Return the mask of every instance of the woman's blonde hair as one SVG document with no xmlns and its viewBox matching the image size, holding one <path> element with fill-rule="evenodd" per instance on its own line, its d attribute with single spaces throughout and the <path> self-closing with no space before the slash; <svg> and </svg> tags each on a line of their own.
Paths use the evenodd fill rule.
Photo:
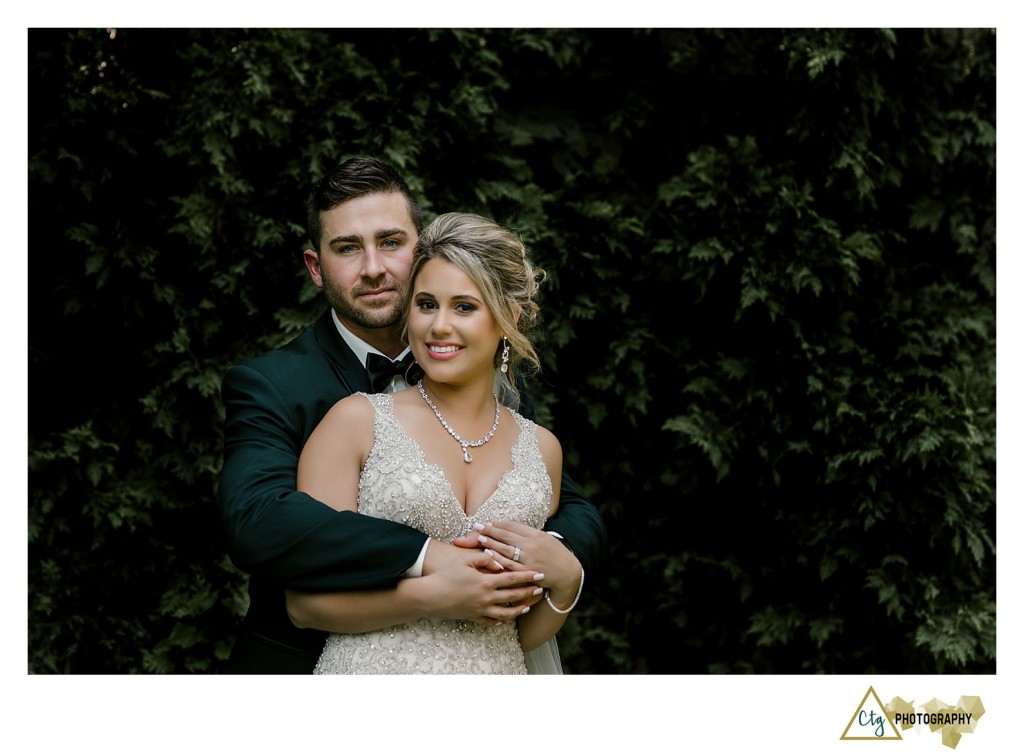
<svg viewBox="0 0 1024 754">
<path fill-rule="evenodd" d="M 525 245 L 515 234 L 486 218 L 474 214 L 453 212 L 440 215 L 423 230 L 415 250 L 404 305 L 405 337 L 415 281 L 424 264 L 433 259 L 442 259 L 457 266 L 472 280 L 481 291 L 485 303 L 507 339 L 510 348 L 507 373 L 499 370 L 503 345 L 500 341 L 494 357 L 495 375 L 495 391 L 502 402 L 515 408 L 519 405 L 519 393 L 515 376 L 523 367 L 533 372 L 540 369 L 539 358 L 528 335 L 537 325 L 539 307 L 534 298 L 546 274 L 543 270 L 534 268 L 528 258 Z"/>
</svg>

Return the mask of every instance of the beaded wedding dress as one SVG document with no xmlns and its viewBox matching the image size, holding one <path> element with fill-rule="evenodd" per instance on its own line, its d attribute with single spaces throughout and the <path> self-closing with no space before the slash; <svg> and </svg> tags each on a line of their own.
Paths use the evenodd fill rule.
<svg viewBox="0 0 1024 754">
<path fill-rule="evenodd" d="M 533 422 L 512 411 L 502 410 L 515 419 L 521 433 L 512 450 L 512 468 L 505 472 L 495 490 L 471 517 L 465 514 L 440 466 L 426 462 L 421 447 L 406 432 L 393 413 L 393 394 L 361 394 L 375 406 L 374 442 L 359 480 L 358 509 L 360 513 L 407 524 L 441 541 L 448 542 L 470 531 L 475 522 L 514 520 L 541 529 L 547 517 L 553 489 L 541 455 Z M 527 670 L 515 623 L 489 627 L 466 621 L 426 618 L 362 634 L 330 634 L 314 673 L 318 674 L 525 674 Z M 542 671 L 531 663 L 531 672 L 561 672 L 547 663 Z M 553 640 L 539 649 L 549 652 L 556 651 Z"/>
</svg>

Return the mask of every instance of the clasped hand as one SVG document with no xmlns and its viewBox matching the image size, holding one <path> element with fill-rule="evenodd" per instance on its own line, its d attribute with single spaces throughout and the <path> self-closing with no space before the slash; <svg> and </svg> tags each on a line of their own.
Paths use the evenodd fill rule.
<svg viewBox="0 0 1024 754">
<path fill-rule="evenodd" d="M 551 598 L 556 604 L 568 606 L 579 587 L 581 567 L 574 555 L 552 535 L 520 523 L 504 521 L 479 525 L 479 529 L 457 539 L 450 545 L 432 540 L 428 548 L 422 577 L 433 585 L 433 614 L 443 617 L 470 621 L 486 625 L 513 621 L 541 600 L 544 588 L 549 589 Z M 518 561 L 514 560 L 516 546 L 521 549 Z"/>
<path fill-rule="evenodd" d="M 492 554 L 496 562 L 506 570 L 516 572 L 527 571 L 544 575 L 534 583 L 550 590 L 550 597 L 558 606 L 567 607 L 573 600 L 579 588 L 582 569 L 580 562 L 564 544 L 551 534 L 515 521 L 475 524 L 476 535 L 471 534 L 454 541 L 456 545 L 465 547 L 474 546 L 485 548 L 485 552 Z M 531 598 L 530 605 L 540 600 L 538 596 Z"/>
</svg>

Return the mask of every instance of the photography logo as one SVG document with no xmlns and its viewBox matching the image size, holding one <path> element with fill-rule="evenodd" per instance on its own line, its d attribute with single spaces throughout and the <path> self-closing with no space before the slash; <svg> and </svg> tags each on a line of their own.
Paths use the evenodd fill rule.
<svg viewBox="0 0 1024 754">
<path fill-rule="evenodd" d="M 873 687 L 869 687 L 842 735 L 840 740 L 902 740 L 902 737 L 893 722 L 889 712 L 881 702 Z"/>
<path fill-rule="evenodd" d="M 979 696 L 962 696 L 956 705 L 949 705 L 935 698 L 915 709 L 913 701 L 907 702 L 898 696 L 884 706 L 873 688 L 869 687 L 840 738 L 842 740 L 902 740 L 901 732 L 910 729 L 916 724 L 927 725 L 931 733 L 941 733 L 941 743 L 955 750 L 964 733 L 974 733 L 978 721 L 986 712 Z"/>
</svg>

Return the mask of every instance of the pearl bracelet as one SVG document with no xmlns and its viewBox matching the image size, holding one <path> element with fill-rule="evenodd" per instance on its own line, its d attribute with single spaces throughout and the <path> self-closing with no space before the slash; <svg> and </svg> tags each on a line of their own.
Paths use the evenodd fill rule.
<svg viewBox="0 0 1024 754">
<path fill-rule="evenodd" d="M 581 575 L 579 588 L 575 597 L 572 603 L 567 609 L 563 610 L 555 606 L 549 597 L 550 591 L 549 589 L 545 589 L 544 598 L 551 609 L 558 614 L 565 615 L 572 611 L 575 607 L 581 595 L 584 581 L 584 571 L 581 566 Z"/>
</svg>

